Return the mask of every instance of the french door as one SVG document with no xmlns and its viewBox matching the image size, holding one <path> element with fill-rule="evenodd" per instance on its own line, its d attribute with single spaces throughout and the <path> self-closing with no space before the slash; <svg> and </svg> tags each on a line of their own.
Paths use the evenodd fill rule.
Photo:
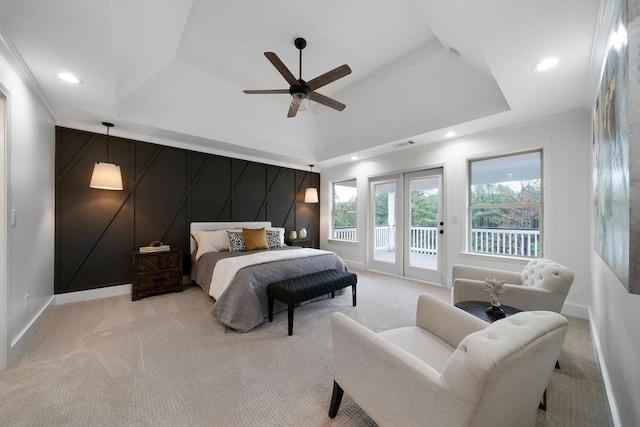
<svg viewBox="0 0 640 427">
<path fill-rule="evenodd" d="M 443 284 L 444 280 L 443 268 L 444 236 L 442 184 L 443 180 L 443 168 L 433 169 L 378 178 L 370 180 L 370 192 L 371 208 L 369 250 L 368 264 L 370 269 L 429 282 Z"/>
</svg>

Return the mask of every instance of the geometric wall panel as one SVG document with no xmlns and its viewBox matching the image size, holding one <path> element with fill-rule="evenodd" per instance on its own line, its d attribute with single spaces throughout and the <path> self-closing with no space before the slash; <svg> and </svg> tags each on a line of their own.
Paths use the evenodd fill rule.
<svg viewBox="0 0 640 427">
<path fill-rule="evenodd" d="M 189 274 L 190 262 L 188 229 L 191 221 L 269 221 L 288 230 L 307 228 L 309 237 L 318 243 L 319 229 L 319 204 L 303 204 L 305 188 L 311 185 L 319 187 L 319 174 L 115 137 L 110 137 L 108 148 L 106 135 L 60 127 L 56 127 L 56 202 L 55 275 L 54 288 L 56 294 L 131 283 L 131 251 L 156 239 L 183 250 L 185 275 Z M 108 160 L 121 166 L 124 191 L 110 191 L 88 188 L 94 162 Z"/>
</svg>

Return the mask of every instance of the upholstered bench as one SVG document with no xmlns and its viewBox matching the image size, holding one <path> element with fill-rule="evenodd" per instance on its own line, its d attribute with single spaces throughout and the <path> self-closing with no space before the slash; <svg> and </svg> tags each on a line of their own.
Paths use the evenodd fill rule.
<svg viewBox="0 0 640 427">
<path fill-rule="evenodd" d="M 270 323 L 273 319 L 273 304 L 274 298 L 288 305 L 288 335 L 292 336 L 294 305 L 330 293 L 332 298 L 335 296 L 335 291 L 351 285 L 352 291 L 353 306 L 356 306 L 356 293 L 357 275 L 350 272 L 335 269 L 331 269 L 270 283 L 267 287 L 269 318 Z"/>
</svg>

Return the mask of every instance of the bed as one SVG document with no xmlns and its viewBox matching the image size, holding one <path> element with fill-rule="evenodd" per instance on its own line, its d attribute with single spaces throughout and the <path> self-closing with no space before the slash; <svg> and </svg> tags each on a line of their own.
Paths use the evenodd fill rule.
<svg viewBox="0 0 640 427">
<path fill-rule="evenodd" d="M 210 312 L 226 326 L 240 332 L 246 332 L 262 324 L 268 316 L 268 300 L 266 290 L 268 283 L 329 269 L 348 270 L 344 262 L 336 253 L 316 249 L 284 246 L 284 228 L 272 227 L 271 222 L 195 222 L 190 224 L 190 251 L 192 260 L 191 279 L 215 300 Z M 237 251 L 239 244 L 233 238 L 242 235 L 242 228 L 255 229 L 265 228 L 269 242 L 269 249 L 262 249 L 247 251 Z M 286 305 L 276 301 L 274 312 L 286 310 Z M 223 239 L 229 235 L 226 231 L 231 231 L 231 241 Z M 228 250 L 229 245 L 236 251 Z"/>
</svg>

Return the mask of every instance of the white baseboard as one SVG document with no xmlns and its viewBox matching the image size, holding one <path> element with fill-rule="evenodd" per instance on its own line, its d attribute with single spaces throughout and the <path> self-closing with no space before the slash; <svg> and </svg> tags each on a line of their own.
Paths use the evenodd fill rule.
<svg viewBox="0 0 640 427">
<path fill-rule="evenodd" d="M 83 301 L 103 298 L 128 294 L 131 294 L 131 284 L 127 284 L 123 285 L 111 286 L 108 287 L 60 294 L 55 295 L 55 304 L 57 305 Z"/>
<path fill-rule="evenodd" d="M 565 302 L 561 310 L 561 314 L 580 318 L 585 319 L 589 319 L 589 307 Z"/>
<path fill-rule="evenodd" d="M 602 349 L 598 332 L 593 322 L 591 309 L 589 307 L 588 312 L 588 316 L 593 347 L 596 363 L 604 384 L 605 392 L 609 411 L 614 427 L 618 427 L 622 426 L 617 407 L 615 396 L 613 392 L 613 388 L 606 363 L 602 356 Z"/>
<path fill-rule="evenodd" d="M 345 263 L 349 269 L 362 270 L 366 270 L 366 267 L 364 263 L 350 261 L 344 260 Z"/>
<path fill-rule="evenodd" d="M 31 321 L 18 335 L 11 343 L 11 345 L 8 356 L 7 367 L 14 365 L 19 359 L 22 352 L 35 334 L 45 321 L 53 307 L 55 302 L 55 296 L 51 296 L 51 297 L 44 306 Z"/>
</svg>

